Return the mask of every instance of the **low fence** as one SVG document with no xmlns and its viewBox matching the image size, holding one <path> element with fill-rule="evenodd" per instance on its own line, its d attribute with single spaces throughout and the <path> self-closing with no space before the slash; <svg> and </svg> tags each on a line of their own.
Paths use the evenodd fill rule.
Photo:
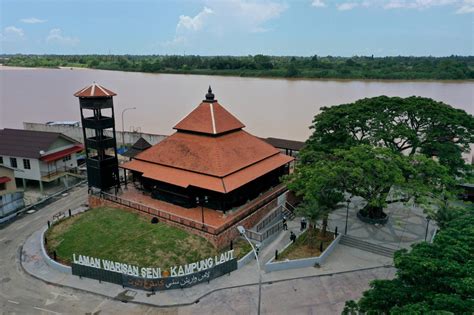
<svg viewBox="0 0 474 315">
<path fill-rule="evenodd" d="M 283 230 L 283 223 L 284 222 L 280 221 L 272 225 L 262 232 L 255 232 L 251 230 L 248 230 L 247 233 L 249 238 L 259 242 L 263 242 L 270 238 L 270 237 Z"/>
<path fill-rule="evenodd" d="M 268 261 L 265 265 L 265 272 L 269 272 L 283 270 L 302 268 L 309 267 L 313 267 L 318 264 L 318 265 L 322 265 L 338 244 L 343 234 L 339 234 L 323 252 L 320 256 L 300 259 L 290 260 L 278 262 L 274 261 L 274 257 Z M 281 252 L 288 248 L 292 243 L 291 242 L 283 248 Z"/>
<path fill-rule="evenodd" d="M 255 200 L 244 206 L 245 209 L 240 209 L 238 214 L 230 221 L 218 228 L 213 227 L 204 223 L 181 217 L 169 212 L 151 207 L 147 206 L 143 204 L 119 197 L 118 196 L 103 192 L 91 192 L 91 194 L 106 200 L 128 207 L 135 209 L 141 212 L 179 224 L 193 229 L 197 231 L 215 235 L 219 234 L 234 226 L 238 222 L 254 213 L 264 207 L 268 206 L 280 194 L 286 190 L 285 184 L 280 184 L 271 190 L 264 196 Z"/>
<path fill-rule="evenodd" d="M 280 205 L 276 210 L 272 212 L 263 219 L 260 223 L 256 225 L 256 229 L 255 227 L 256 232 L 260 232 L 262 229 L 266 228 L 267 225 L 274 220 L 279 217 L 281 217 L 282 211 L 282 206 Z"/>
<path fill-rule="evenodd" d="M 99 192 L 98 195 L 102 199 L 111 201 L 134 209 L 147 214 L 189 227 L 194 229 L 212 234 L 216 234 L 216 228 L 210 226 L 205 223 L 200 222 L 189 219 L 183 218 L 163 210 L 161 210 L 147 206 L 137 202 L 132 201 L 113 195 L 103 192 Z"/>
</svg>

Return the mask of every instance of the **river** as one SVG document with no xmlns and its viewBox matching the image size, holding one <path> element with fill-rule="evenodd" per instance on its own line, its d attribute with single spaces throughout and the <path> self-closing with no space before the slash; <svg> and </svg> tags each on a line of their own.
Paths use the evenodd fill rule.
<svg viewBox="0 0 474 315">
<path fill-rule="evenodd" d="M 44 122 L 56 120 L 80 120 L 79 102 L 72 94 L 95 81 L 118 94 L 114 99 L 117 127 L 121 128 L 121 110 L 128 107 L 138 108 L 125 113 L 126 131 L 131 129 L 167 135 L 173 132 L 172 127 L 200 103 L 207 91 L 208 85 L 211 85 L 218 101 L 246 125 L 246 130 L 255 135 L 263 137 L 277 137 L 304 141 L 311 134 L 309 129 L 313 116 L 319 112 L 321 107 L 351 102 L 361 98 L 382 95 L 407 97 L 413 95 L 428 97 L 441 101 L 474 114 L 474 82 L 406 81 L 315 80 L 298 80 L 191 75 L 153 74 L 83 69 L 43 69 L 9 68 L 0 66 L 0 128 L 22 128 L 22 122 Z"/>
</svg>

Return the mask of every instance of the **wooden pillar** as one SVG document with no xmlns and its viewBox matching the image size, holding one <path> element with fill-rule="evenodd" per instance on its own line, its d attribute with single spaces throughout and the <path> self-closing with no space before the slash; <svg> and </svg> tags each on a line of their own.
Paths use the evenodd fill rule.
<svg viewBox="0 0 474 315">
<path fill-rule="evenodd" d="M 42 195 L 43 193 L 43 184 L 41 180 L 39 180 L 40 191 Z"/>
</svg>

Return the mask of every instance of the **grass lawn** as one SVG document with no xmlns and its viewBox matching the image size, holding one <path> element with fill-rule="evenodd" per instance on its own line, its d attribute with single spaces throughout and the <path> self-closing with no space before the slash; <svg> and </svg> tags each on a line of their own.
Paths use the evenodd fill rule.
<svg viewBox="0 0 474 315">
<path fill-rule="evenodd" d="M 283 261 L 287 259 L 296 259 L 313 257 L 321 255 L 320 248 L 320 244 L 322 240 L 323 244 L 323 250 L 325 250 L 334 239 L 334 233 L 327 231 L 324 238 L 320 236 L 319 230 L 316 230 L 313 232 L 317 233 L 317 237 L 315 241 L 313 239 L 311 246 L 308 237 L 308 230 L 306 230 L 297 238 L 296 242 L 292 244 L 288 247 L 281 253 L 279 253 L 277 261 Z"/>
<path fill-rule="evenodd" d="M 67 264 L 71 263 L 73 253 L 132 264 L 142 267 L 158 267 L 165 268 L 197 261 L 217 254 L 218 252 L 209 241 L 203 238 L 174 227 L 169 226 L 163 223 L 151 224 L 149 219 L 133 213 L 119 209 L 103 207 L 92 209 L 86 212 L 61 221 L 53 225 L 46 235 L 48 252 L 51 253 L 56 250 L 58 260 Z M 242 256 L 246 254 L 244 246 L 238 246 L 239 242 L 234 242 L 235 255 Z"/>
</svg>

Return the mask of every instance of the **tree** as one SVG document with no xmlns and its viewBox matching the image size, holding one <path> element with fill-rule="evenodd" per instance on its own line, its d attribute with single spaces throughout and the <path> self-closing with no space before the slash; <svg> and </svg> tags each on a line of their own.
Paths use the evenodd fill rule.
<svg viewBox="0 0 474 315">
<path fill-rule="evenodd" d="M 397 272 L 394 280 L 375 280 L 371 283 L 371 287 L 358 302 L 348 301 L 343 314 L 349 314 L 357 312 L 372 314 L 423 314 L 428 313 L 471 314 L 474 307 L 474 209 L 472 206 L 460 212 L 440 230 L 432 244 L 424 242 L 413 245 L 410 253 L 405 249 L 395 252 L 394 262 Z"/>
<path fill-rule="evenodd" d="M 334 156 L 337 160 L 338 168 L 344 182 L 345 190 L 353 195 L 362 197 L 366 200 L 367 204 L 361 211 L 364 216 L 374 219 L 386 218 L 383 210 L 387 204 L 387 197 L 392 187 L 396 186 L 401 188 L 406 183 L 403 172 L 406 167 L 406 159 L 402 156 L 391 151 L 385 148 L 376 148 L 366 145 L 352 147 L 347 150 L 336 150 Z"/>
<path fill-rule="evenodd" d="M 299 74 L 299 70 L 297 68 L 294 61 L 293 63 L 293 61 L 289 63 L 286 73 L 285 77 L 295 77 Z"/>
<path fill-rule="evenodd" d="M 322 237 L 326 236 L 329 214 L 337 208 L 340 202 L 344 201 L 344 190 L 341 184 L 341 174 L 338 170 L 335 162 L 327 158 L 321 158 L 318 162 L 306 165 L 301 165 L 296 168 L 295 172 L 285 179 L 290 189 L 296 192 L 296 194 L 303 197 L 303 204 L 296 210 L 309 221 L 308 239 L 313 246 L 315 243 L 315 238 L 314 228 L 319 220 L 323 221 L 321 232 Z"/>
<path fill-rule="evenodd" d="M 313 151 L 303 151 L 302 158 L 289 184 L 289 188 L 302 195 L 306 204 L 320 208 L 312 211 L 332 211 L 343 198 L 342 192 L 346 191 L 352 195 L 364 198 L 368 204 L 360 212 L 362 216 L 374 219 L 382 219 L 386 217 L 383 210 L 388 204 L 387 198 L 390 192 L 395 199 L 400 196 L 407 201 L 413 197 L 417 203 L 429 208 L 433 202 L 433 195 L 437 195 L 444 191 L 448 185 L 452 185 L 452 178 L 445 167 L 436 162 L 420 154 L 408 156 L 393 152 L 387 148 L 373 147 L 369 145 L 358 145 L 345 150 L 340 149 L 327 154 L 319 154 Z"/>
<path fill-rule="evenodd" d="M 313 133 L 307 142 L 307 150 L 330 152 L 335 149 L 346 149 L 354 145 L 365 144 L 385 147 L 395 152 L 411 155 L 421 153 L 430 158 L 434 156 L 438 158 L 440 163 L 447 166 L 454 175 L 461 175 L 464 171 L 465 164 L 462 158 L 462 153 L 470 151 L 469 145 L 474 143 L 474 117 L 462 110 L 453 108 L 446 104 L 429 99 L 415 96 L 406 98 L 382 96 L 378 97 L 361 99 L 354 103 L 322 108 L 322 112 L 314 117 L 312 128 Z"/>
</svg>

